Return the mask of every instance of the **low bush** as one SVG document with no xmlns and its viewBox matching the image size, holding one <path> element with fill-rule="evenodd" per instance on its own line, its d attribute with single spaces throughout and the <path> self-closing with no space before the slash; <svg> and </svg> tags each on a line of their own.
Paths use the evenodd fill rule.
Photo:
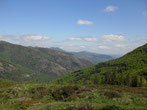
<svg viewBox="0 0 147 110">
<path fill-rule="evenodd" d="M 101 109 L 104 110 L 124 110 L 119 107 L 115 105 L 109 105 Z"/>
<path fill-rule="evenodd" d="M 38 88 L 34 88 L 30 91 L 32 95 L 32 98 L 37 99 L 39 99 L 45 96 L 49 95 L 50 92 L 48 88 L 44 87 L 36 87 Z"/>
<path fill-rule="evenodd" d="M 111 99 L 116 98 L 121 98 L 121 95 L 117 92 L 112 91 L 108 91 L 104 93 L 104 97 L 105 96 Z"/>
<path fill-rule="evenodd" d="M 67 99 L 71 99 L 68 97 L 73 96 L 73 94 L 77 93 L 75 92 L 79 90 L 79 87 L 77 86 L 65 86 L 63 87 L 62 87 L 53 91 L 52 93 L 52 97 L 57 101 L 67 101 Z"/>
</svg>

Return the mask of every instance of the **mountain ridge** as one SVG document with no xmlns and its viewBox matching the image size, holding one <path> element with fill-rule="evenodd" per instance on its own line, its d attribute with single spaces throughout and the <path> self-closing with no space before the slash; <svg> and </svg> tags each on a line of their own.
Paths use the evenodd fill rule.
<svg viewBox="0 0 147 110">
<path fill-rule="evenodd" d="M 98 63 L 108 61 L 114 59 L 113 57 L 109 55 L 96 53 L 84 51 L 79 51 L 81 52 L 71 52 L 71 53 L 80 58 L 85 59 L 86 59 L 95 63 Z"/>
<path fill-rule="evenodd" d="M 12 63 L 17 64 L 24 67 L 32 70 L 45 76 L 52 76 L 57 77 L 64 74 L 80 68 L 84 68 L 93 65 L 93 63 L 89 61 L 77 58 L 77 57 L 68 53 L 64 52 L 56 51 L 48 48 L 34 47 L 27 47 L 19 45 L 12 44 L 4 41 L 0 41 L 0 58 L 8 62 Z"/>
<path fill-rule="evenodd" d="M 70 53 L 78 57 L 78 58 L 88 60 L 96 64 L 97 63 L 103 62 L 118 58 L 118 56 L 113 55 L 115 56 L 111 55 L 113 56 L 110 55 L 97 53 L 85 51 L 73 52 L 66 51 L 58 47 L 52 47 L 49 49 L 57 50 L 58 51 Z"/>
</svg>

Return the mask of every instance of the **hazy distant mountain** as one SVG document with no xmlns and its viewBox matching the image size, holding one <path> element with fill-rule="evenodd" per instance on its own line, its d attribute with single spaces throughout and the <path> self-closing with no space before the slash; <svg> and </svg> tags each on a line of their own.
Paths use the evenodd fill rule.
<svg viewBox="0 0 147 110">
<path fill-rule="evenodd" d="M 122 54 L 108 54 L 110 57 L 111 55 L 113 59 L 119 58 L 124 55 Z"/>
<path fill-rule="evenodd" d="M 50 49 L 59 51 L 64 52 L 66 52 L 64 50 L 58 47 L 51 47 Z"/>
<path fill-rule="evenodd" d="M 94 63 L 98 63 L 107 61 L 120 57 L 120 55 L 114 55 L 110 56 L 112 55 L 100 54 L 86 51 L 76 52 L 69 52 L 57 47 L 51 47 L 50 49 L 59 51 L 64 52 L 70 53 L 78 57 L 78 58 L 88 60 Z"/>
<path fill-rule="evenodd" d="M 68 72 L 82 68 L 88 67 L 92 65 L 93 65 L 93 63 L 89 61 L 83 59 L 79 59 L 79 58 L 69 53 L 63 52 L 64 51 L 59 51 L 47 48 L 31 47 L 26 47 L 19 45 L 17 45 L 2 41 L 0 41 L 0 66 L 0 77 L 9 78 L 9 79 L 18 80 L 39 80 L 43 81 L 52 79 L 56 77 L 64 74 Z M 40 79 L 35 77 L 36 76 L 40 76 L 40 74 L 42 75 L 40 78 Z M 11 69 L 11 67 L 15 68 L 16 69 Z M 44 78 L 41 79 L 41 77 L 46 77 Z M 11 64 L 13 65 L 9 65 L 9 63 Z M 6 67 L 6 68 L 4 67 L 5 65 Z M 3 63 L 2 61 L 3 59 Z M 20 77 L 21 75 L 21 79 Z"/>
<path fill-rule="evenodd" d="M 113 57 L 109 55 L 101 54 L 84 51 L 80 51 L 82 52 L 72 52 L 72 54 L 73 54 L 80 58 L 85 59 L 86 59 L 95 63 L 98 63 L 108 61 L 113 59 Z"/>
</svg>

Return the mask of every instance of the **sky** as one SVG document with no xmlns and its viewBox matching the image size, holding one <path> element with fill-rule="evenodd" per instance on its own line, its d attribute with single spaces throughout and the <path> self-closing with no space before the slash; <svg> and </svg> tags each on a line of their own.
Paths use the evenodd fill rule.
<svg viewBox="0 0 147 110">
<path fill-rule="evenodd" d="M 147 0 L 0 0 L 0 40 L 8 41 L 9 42 L 26 46 L 52 47 L 58 47 L 67 51 L 86 51 L 99 53 L 110 54 L 124 54 L 131 51 L 137 47 L 147 43 Z"/>
</svg>

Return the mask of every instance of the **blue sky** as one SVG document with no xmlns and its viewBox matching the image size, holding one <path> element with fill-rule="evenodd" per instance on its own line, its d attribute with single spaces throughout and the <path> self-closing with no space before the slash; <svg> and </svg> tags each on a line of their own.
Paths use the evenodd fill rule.
<svg viewBox="0 0 147 110">
<path fill-rule="evenodd" d="M 111 54 L 123 54 L 130 51 L 135 48 L 147 42 L 147 0 L 0 0 L 0 40 L 3 40 L 27 46 L 57 47 L 61 48 L 68 51 L 80 51 L 85 50 L 93 52 Z"/>
</svg>

